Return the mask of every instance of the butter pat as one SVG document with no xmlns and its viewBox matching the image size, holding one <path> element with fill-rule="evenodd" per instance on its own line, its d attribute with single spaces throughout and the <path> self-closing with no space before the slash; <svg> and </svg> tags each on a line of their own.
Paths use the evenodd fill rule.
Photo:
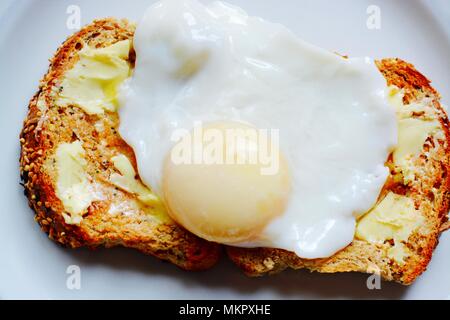
<svg viewBox="0 0 450 320">
<path fill-rule="evenodd" d="M 388 240 L 394 240 L 395 245 L 388 250 L 388 255 L 399 263 L 403 263 L 404 257 L 408 255 L 407 249 L 402 243 L 402 241 L 407 241 L 409 237 L 416 228 L 423 223 L 424 217 L 415 208 L 413 200 L 405 196 L 398 195 L 390 191 L 382 201 L 364 216 L 360 220 L 357 225 L 356 232 L 356 237 L 369 242 L 377 244 L 382 244 Z"/>
<path fill-rule="evenodd" d="M 36 104 L 36 105 L 39 110 L 39 111 L 44 112 L 46 108 L 45 98 L 42 96 L 40 96 L 37 101 Z"/>
<path fill-rule="evenodd" d="M 393 160 L 395 165 L 401 168 L 405 176 L 406 180 L 413 178 L 411 159 L 420 154 L 427 138 L 430 136 L 442 136 L 442 129 L 439 122 L 432 113 L 434 111 L 428 105 L 429 101 L 425 100 L 405 105 L 403 102 L 404 92 L 400 89 L 391 85 L 388 89 L 387 98 L 390 104 L 395 108 L 398 127 L 398 144 L 393 153 Z"/>
<path fill-rule="evenodd" d="M 57 180 L 56 192 L 58 197 L 62 202 L 66 212 L 63 216 L 67 224 L 78 224 L 83 220 L 83 215 L 92 202 L 97 198 L 85 170 L 87 163 L 85 157 L 85 152 L 80 141 L 70 143 L 64 143 L 58 146 L 56 153 L 56 164 L 58 177 Z"/>
<path fill-rule="evenodd" d="M 115 167 L 121 174 L 115 173 L 111 174 L 110 179 L 111 183 L 124 190 L 130 193 L 136 194 L 139 200 L 145 204 L 150 205 L 155 204 L 159 202 L 159 198 L 152 193 L 150 189 L 143 185 L 136 177 L 136 173 L 130 161 L 126 156 L 121 154 L 121 155 L 116 156 L 111 159 Z"/>
<path fill-rule="evenodd" d="M 439 121 L 435 120 L 431 121 L 427 120 L 422 120 L 418 118 L 399 119 L 398 126 L 398 145 L 393 154 L 393 159 L 395 164 L 400 166 L 404 165 L 404 161 L 409 159 L 420 153 L 427 138 L 431 135 L 437 134 L 441 128 Z"/>
<path fill-rule="evenodd" d="M 396 243 L 393 247 L 389 248 L 387 252 L 388 257 L 395 260 L 396 262 L 400 264 L 404 264 L 404 260 L 409 256 L 411 252 L 410 251 L 404 244 L 400 243 Z"/>
<path fill-rule="evenodd" d="M 136 179 L 136 172 L 129 159 L 125 155 L 121 154 L 111 158 L 115 168 L 120 172 L 111 174 L 110 178 L 110 182 L 119 188 L 127 192 L 137 195 L 139 201 L 138 205 L 123 202 L 111 205 L 109 212 L 112 214 L 121 213 L 127 215 L 133 214 L 141 210 L 162 222 L 169 223 L 173 221 L 169 216 L 162 201 L 147 188 L 140 180 Z"/>
<path fill-rule="evenodd" d="M 58 104 L 63 105 L 73 104 L 81 108 L 88 114 L 102 114 L 106 111 L 117 112 L 117 88 L 130 74 L 130 66 L 127 60 L 131 45 L 129 40 L 124 40 L 105 48 L 96 49 L 90 47 L 86 44 L 83 49 L 79 52 L 79 61 L 66 74 L 61 86 L 62 90 L 59 95 Z"/>
<path fill-rule="evenodd" d="M 415 209 L 413 200 L 405 196 L 398 195 L 390 191 L 383 200 L 363 217 L 359 222 L 357 227 L 356 234 L 358 238 L 363 239 L 372 243 L 383 243 L 387 240 L 397 240 L 402 241 L 407 240 L 409 236 L 423 221 L 423 217 L 418 210 Z"/>
<path fill-rule="evenodd" d="M 389 86 L 387 89 L 387 98 L 390 104 L 394 107 L 397 114 L 401 113 L 403 108 L 404 108 L 403 99 L 404 95 L 403 91 L 399 88 L 395 86 Z"/>
<path fill-rule="evenodd" d="M 414 114 L 422 119 L 434 119 L 433 108 L 428 105 L 432 102 L 430 98 L 424 98 L 420 101 L 411 103 L 405 105 L 403 102 L 404 94 L 403 90 L 395 86 L 389 86 L 387 89 L 387 98 L 389 103 L 394 107 L 398 121 L 399 120 L 413 117 Z"/>
</svg>

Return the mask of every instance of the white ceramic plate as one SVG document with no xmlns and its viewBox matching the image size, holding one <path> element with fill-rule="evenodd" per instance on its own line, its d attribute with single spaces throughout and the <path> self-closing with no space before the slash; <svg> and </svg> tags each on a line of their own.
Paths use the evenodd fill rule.
<svg viewBox="0 0 450 320">
<path fill-rule="evenodd" d="M 33 220 L 33 216 L 19 183 L 18 164 L 19 147 L 18 138 L 29 100 L 37 89 L 39 80 L 48 66 L 48 60 L 58 46 L 73 31 L 66 27 L 68 5 L 78 5 L 81 10 L 82 24 L 89 23 L 93 18 L 106 16 L 123 17 L 136 20 L 151 1 L 88 0 L 51 1 L 2 1 L 0 7 L 0 136 L 3 140 L 0 158 L 1 181 L 0 186 L 0 298 L 136 298 L 246 299 L 367 298 L 450 298 L 450 233 L 444 234 L 428 269 L 412 286 L 407 288 L 393 283 L 382 283 L 382 290 L 368 290 L 366 286 L 367 275 L 355 274 L 321 275 L 302 271 L 288 271 L 276 276 L 256 279 L 247 278 L 225 258 L 214 270 L 200 273 L 188 273 L 132 250 L 120 249 L 90 251 L 63 249 L 47 239 Z M 400 57 L 413 63 L 434 82 L 435 87 L 442 93 L 445 102 L 449 101 L 449 86 L 450 54 L 448 1 L 442 0 L 421 2 L 417 1 L 350 0 L 328 1 L 228 0 L 246 9 L 251 14 L 285 24 L 306 40 L 333 51 L 354 56 Z M 66 287 L 66 270 L 72 264 L 81 268 L 81 290 L 71 290 Z M 374 3 L 381 9 L 381 30 L 368 30 L 366 23 L 368 16 L 365 10 Z"/>
</svg>

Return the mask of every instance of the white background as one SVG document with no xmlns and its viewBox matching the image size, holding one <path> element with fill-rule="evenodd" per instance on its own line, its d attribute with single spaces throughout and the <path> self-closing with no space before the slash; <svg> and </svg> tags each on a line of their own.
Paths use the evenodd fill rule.
<svg viewBox="0 0 450 320">
<path fill-rule="evenodd" d="M 0 298 L 130 298 L 253 299 L 267 298 L 284 299 L 313 298 L 445 298 L 450 299 L 450 234 L 443 235 L 427 272 L 408 288 L 392 283 L 382 283 L 382 290 L 369 291 L 366 287 L 367 275 L 355 274 L 321 275 L 302 271 L 288 271 L 276 276 L 254 279 L 247 278 L 225 258 L 215 269 L 200 273 L 188 273 L 132 250 L 120 249 L 89 251 L 84 249 L 74 250 L 63 249 L 48 240 L 34 221 L 20 185 L 18 173 L 19 135 L 27 104 L 48 66 L 48 60 L 57 48 L 72 31 L 66 28 L 66 6 L 74 4 L 79 5 L 82 11 L 82 23 L 86 24 L 96 17 L 114 16 L 137 20 L 150 1 L 131 0 L 125 1 L 114 0 L 68 1 L 49 0 L 33 1 L 1 1 L 0 6 L 0 135 L 2 139 L 0 201 Z M 450 68 L 450 5 L 448 0 L 415 1 L 411 0 L 358 0 L 322 1 L 227 0 L 242 7 L 251 14 L 284 24 L 304 39 L 329 50 L 353 56 L 400 57 L 415 64 L 417 68 L 430 78 L 443 97 L 444 102 L 448 103 L 450 90 L 449 72 Z M 82 274 L 81 290 L 71 291 L 66 288 L 66 268 L 70 265 L 80 265 Z M 366 29 L 367 7 L 373 4 L 381 8 L 382 25 L 380 30 Z"/>
</svg>

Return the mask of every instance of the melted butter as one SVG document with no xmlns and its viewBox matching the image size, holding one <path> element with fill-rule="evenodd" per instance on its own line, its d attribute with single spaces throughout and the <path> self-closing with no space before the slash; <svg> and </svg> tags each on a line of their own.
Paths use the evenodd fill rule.
<svg viewBox="0 0 450 320">
<path fill-rule="evenodd" d="M 130 193 L 136 194 L 139 200 L 145 204 L 152 205 L 160 201 L 159 200 L 158 197 L 153 194 L 150 189 L 143 185 L 136 177 L 136 172 L 133 167 L 129 159 L 125 155 L 121 154 L 116 156 L 111 159 L 115 167 L 121 174 L 115 173 L 111 174 L 110 179 L 111 183 L 124 190 Z"/>
<path fill-rule="evenodd" d="M 428 136 L 436 136 L 438 137 L 442 135 L 442 129 L 439 122 L 433 114 L 432 109 L 428 106 L 429 101 L 425 100 L 420 103 L 413 103 L 406 105 L 403 102 L 404 92 L 396 87 L 389 87 L 387 96 L 390 103 L 395 108 L 396 112 L 398 128 L 398 144 L 393 153 L 394 164 L 402 169 L 406 175 L 405 177 L 411 177 L 412 165 L 410 160 L 416 156 L 419 155 Z M 419 115 L 415 117 L 414 114 Z"/>
<path fill-rule="evenodd" d="M 401 242 L 407 240 L 411 234 L 424 220 L 423 216 L 416 210 L 412 199 L 404 196 L 397 195 L 391 192 L 375 207 L 358 222 L 356 232 L 356 237 L 372 243 L 381 244 L 388 240 L 394 240 L 394 245 L 387 250 L 387 255 L 400 264 L 404 264 L 404 259 L 412 252 Z M 429 101 L 418 102 L 405 105 L 403 102 L 404 92 L 398 88 L 391 86 L 388 90 L 387 98 L 396 111 L 398 130 L 398 144 L 393 153 L 394 164 L 401 169 L 406 182 L 414 179 L 416 169 L 412 161 L 422 151 L 424 143 L 429 136 L 441 137 L 442 131 L 439 121 L 435 119 L 433 111 L 428 105 Z"/>
<path fill-rule="evenodd" d="M 36 105 L 39 110 L 39 111 L 44 112 L 46 108 L 45 98 L 42 96 L 40 96 L 37 101 L 36 104 Z"/>
<path fill-rule="evenodd" d="M 63 216 L 67 224 L 78 224 L 83 220 L 83 215 L 93 201 L 99 198 L 96 194 L 94 189 L 85 170 L 87 163 L 85 156 L 85 152 L 80 141 L 70 143 L 64 143 L 58 146 L 56 153 L 56 164 L 58 177 L 57 181 L 56 192 L 58 197 L 62 202 L 66 212 Z"/>
<path fill-rule="evenodd" d="M 129 159 L 125 155 L 121 154 L 111 158 L 115 168 L 120 172 L 111 174 L 110 179 L 111 183 L 112 183 L 119 188 L 127 192 L 137 195 L 139 202 L 140 200 L 141 205 L 128 208 L 124 208 L 122 204 L 113 205 L 110 209 L 114 212 L 122 211 L 126 214 L 132 214 L 140 210 L 141 210 L 156 217 L 162 221 L 172 221 L 167 214 L 164 206 L 161 200 L 157 196 L 153 194 L 151 190 L 144 185 L 140 180 L 136 179 L 136 172 Z"/>
<path fill-rule="evenodd" d="M 145 204 L 152 205 L 159 201 L 158 197 L 157 197 L 146 187 L 136 178 L 136 173 L 131 163 L 128 158 L 124 155 L 119 155 L 112 158 L 113 163 L 115 167 L 121 174 L 115 173 L 111 174 L 110 179 L 111 182 L 118 187 L 130 193 L 136 194 L 139 200 Z"/>
<path fill-rule="evenodd" d="M 360 239 L 365 240 L 371 243 L 382 244 L 386 241 L 390 240 L 394 240 L 395 246 L 388 251 L 388 255 L 399 263 L 403 263 L 404 256 L 407 256 L 407 250 L 402 243 L 402 241 L 407 241 L 410 235 L 423 223 L 424 219 L 418 210 L 416 210 L 412 199 L 405 196 L 397 195 L 390 191 L 383 200 L 362 218 L 358 221 L 356 232 L 356 237 Z"/>
<path fill-rule="evenodd" d="M 402 265 L 405 263 L 405 259 L 409 256 L 411 252 L 410 251 L 404 244 L 400 243 L 396 243 L 393 247 L 389 248 L 387 252 L 388 257 L 395 260 L 398 263 Z"/>
<path fill-rule="evenodd" d="M 404 93 L 402 90 L 397 87 L 393 86 L 389 86 L 387 90 L 387 98 L 390 104 L 395 108 L 396 112 L 397 115 L 402 112 L 402 110 L 404 107 L 403 101 Z"/>
<path fill-rule="evenodd" d="M 112 45 L 108 47 L 96 49 L 85 45 L 83 49 L 79 52 L 79 61 L 66 74 L 62 84 L 62 89 L 57 102 L 62 105 L 73 104 L 81 108 L 88 114 L 102 114 L 106 111 L 117 112 L 117 88 L 130 74 L 130 66 L 127 60 L 131 45 L 130 40 L 124 40 Z"/>
<path fill-rule="evenodd" d="M 387 98 L 390 104 L 395 108 L 396 114 L 398 120 L 410 118 L 415 117 L 424 120 L 432 120 L 436 118 L 434 112 L 433 107 L 430 106 L 431 102 L 431 98 L 424 98 L 420 101 L 412 102 L 408 104 L 403 104 L 404 91 L 395 86 L 388 86 Z"/>
<path fill-rule="evenodd" d="M 398 145 L 393 154 L 394 163 L 400 167 L 405 166 L 407 161 L 420 153 L 427 138 L 438 133 L 442 130 L 439 121 L 435 120 L 431 121 L 417 118 L 410 118 L 406 119 L 400 119 L 398 123 L 399 132 Z"/>
</svg>

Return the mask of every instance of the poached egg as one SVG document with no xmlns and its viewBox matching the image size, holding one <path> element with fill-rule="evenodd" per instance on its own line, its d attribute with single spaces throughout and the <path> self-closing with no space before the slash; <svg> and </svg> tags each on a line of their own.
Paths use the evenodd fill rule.
<svg viewBox="0 0 450 320">
<path fill-rule="evenodd" d="M 164 202 L 171 217 L 191 232 L 208 240 L 235 246 L 279 248 L 294 252 L 300 257 L 310 259 L 328 257 L 350 244 L 354 237 L 356 220 L 374 205 L 389 172 L 384 164 L 397 141 L 396 116 L 386 97 L 387 84 L 371 58 L 344 58 L 304 42 L 282 25 L 247 15 L 242 9 L 220 2 L 205 5 L 195 0 L 165 0 L 150 7 L 138 25 L 134 38 L 136 64 L 132 76 L 121 86 L 119 94 L 120 135 L 135 151 L 140 177 Z"/>
</svg>

